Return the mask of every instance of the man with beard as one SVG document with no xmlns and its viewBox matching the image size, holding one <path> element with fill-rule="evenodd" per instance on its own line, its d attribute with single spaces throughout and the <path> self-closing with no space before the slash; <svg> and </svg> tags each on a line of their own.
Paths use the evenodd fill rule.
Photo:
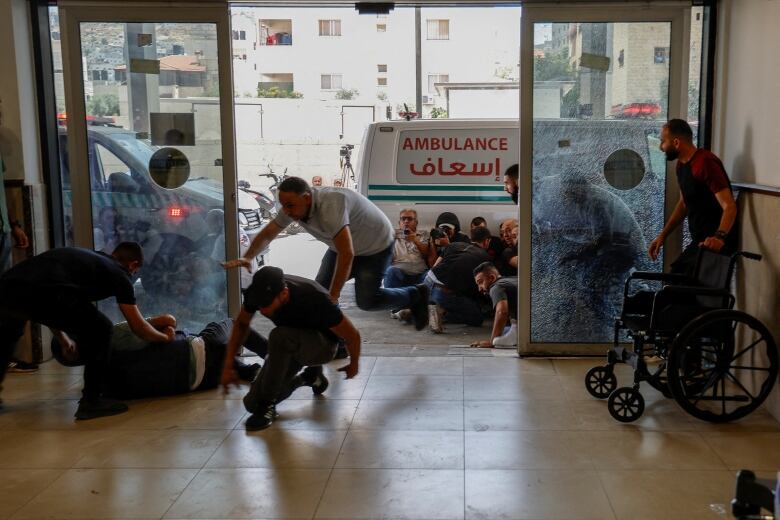
<svg viewBox="0 0 780 520">
<path fill-rule="evenodd" d="M 514 203 L 518 204 L 519 180 L 519 167 L 517 163 L 507 168 L 504 174 L 504 187 L 506 192 L 511 196 Z"/>
<path fill-rule="evenodd" d="M 296 221 L 314 237 L 329 246 L 322 260 L 316 281 L 329 292 L 331 300 L 337 304 L 344 285 L 351 278 L 355 278 L 355 297 L 357 306 L 362 310 L 399 309 L 411 308 L 414 325 L 420 331 L 428 324 L 428 289 L 423 285 L 396 288 L 380 287 L 392 259 L 395 234 L 388 218 L 366 197 L 350 189 L 322 187 L 312 188 L 301 178 L 289 177 L 279 185 L 278 198 L 282 208 L 275 219 L 268 223 L 254 239 L 242 258 L 223 263 L 226 268 L 249 267 L 251 259 L 261 251 L 289 225 Z"/>
<path fill-rule="evenodd" d="M 734 253 L 737 245 L 736 225 L 737 206 L 732 194 L 730 181 L 720 159 L 708 150 L 698 148 L 694 145 L 692 131 L 688 123 L 680 119 L 672 119 L 662 128 L 660 148 L 665 154 L 667 161 L 677 160 L 676 170 L 680 194 L 677 204 L 662 231 L 649 246 L 648 253 L 651 259 L 656 259 L 665 239 L 687 216 L 692 242 L 671 265 L 671 273 L 692 274 L 695 267 L 699 246 L 726 254 Z"/>
</svg>

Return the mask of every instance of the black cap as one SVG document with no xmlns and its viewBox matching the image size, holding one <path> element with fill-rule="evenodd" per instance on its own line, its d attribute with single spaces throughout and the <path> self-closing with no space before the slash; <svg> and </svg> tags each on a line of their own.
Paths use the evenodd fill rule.
<svg viewBox="0 0 780 520">
<path fill-rule="evenodd" d="M 260 307 L 267 307 L 285 286 L 283 269 L 273 266 L 263 266 L 254 274 L 251 285 L 244 291 L 245 299 L 250 300 L 253 306 Z"/>
</svg>

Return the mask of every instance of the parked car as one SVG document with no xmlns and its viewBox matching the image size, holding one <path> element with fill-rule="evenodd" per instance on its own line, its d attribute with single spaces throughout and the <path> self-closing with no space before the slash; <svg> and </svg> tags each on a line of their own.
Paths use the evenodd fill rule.
<svg viewBox="0 0 780 520">
<path fill-rule="evenodd" d="M 136 137 L 134 132 L 119 127 L 92 123 L 87 127 L 89 163 L 95 243 L 95 249 L 110 251 L 119 241 L 130 240 L 139 242 L 144 247 L 145 265 L 141 273 L 141 282 L 145 292 L 151 295 L 171 296 L 182 301 L 188 300 L 211 279 L 218 292 L 224 292 L 224 274 L 218 264 L 224 257 L 223 212 L 223 186 L 219 181 L 204 177 L 192 177 L 177 189 L 165 189 L 155 183 L 149 174 L 148 161 L 158 148 Z M 241 254 L 245 252 L 251 241 L 259 232 L 262 224 L 259 206 L 253 197 L 237 189 Z M 60 128 L 59 138 L 61 166 L 67 233 L 72 235 L 70 220 L 72 207 L 67 134 L 65 128 Z M 247 285 L 252 275 L 242 270 L 242 285 Z"/>
</svg>

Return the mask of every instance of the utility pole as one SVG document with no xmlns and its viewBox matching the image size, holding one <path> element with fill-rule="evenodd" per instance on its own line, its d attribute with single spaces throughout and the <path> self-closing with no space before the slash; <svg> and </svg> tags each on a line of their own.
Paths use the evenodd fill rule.
<svg viewBox="0 0 780 520">
<path fill-rule="evenodd" d="M 421 21 L 421 7 L 415 7 L 415 44 L 416 66 L 416 108 L 415 110 L 419 119 L 422 115 L 422 75 L 421 44 L 422 40 Z"/>
</svg>

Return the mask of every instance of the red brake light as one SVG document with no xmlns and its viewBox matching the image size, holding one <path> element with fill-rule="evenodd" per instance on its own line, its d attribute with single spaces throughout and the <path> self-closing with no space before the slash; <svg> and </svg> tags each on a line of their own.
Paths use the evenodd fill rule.
<svg viewBox="0 0 780 520">
<path fill-rule="evenodd" d="M 186 216 L 186 212 L 184 208 L 172 206 L 168 208 L 168 216 L 172 218 L 179 218 L 184 217 Z"/>
</svg>

